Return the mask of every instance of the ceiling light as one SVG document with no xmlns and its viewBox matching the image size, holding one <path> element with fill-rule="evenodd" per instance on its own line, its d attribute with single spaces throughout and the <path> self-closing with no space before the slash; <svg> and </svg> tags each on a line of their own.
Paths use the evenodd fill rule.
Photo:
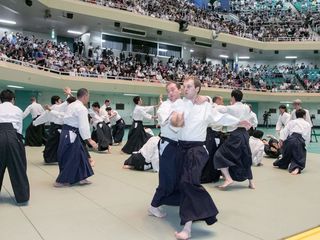
<svg viewBox="0 0 320 240">
<path fill-rule="evenodd" d="M 68 30 L 67 32 L 73 34 L 75 34 L 80 35 L 84 33 L 81 32 L 72 30 Z"/>
<path fill-rule="evenodd" d="M 163 52 L 167 52 L 169 50 L 165 49 L 160 49 L 159 47 L 159 51 Z"/>
<path fill-rule="evenodd" d="M 9 85 L 6 86 L 10 88 L 23 89 L 24 87 L 23 86 Z"/>
<path fill-rule="evenodd" d="M 238 59 L 250 59 L 250 57 L 248 56 L 239 56 Z"/>
<path fill-rule="evenodd" d="M 133 97 L 138 96 L 140 96 L 138 94 L 130 93 L 125 93 L 122 95 L 127 96 L 135 96 Z"/>
<path fill-rule="evenodd" d="M 192 49 L 190 49 L 190 52 L 193 53 L 195 51 Z"/>
<path fill-rule="evenodd" d="M 284 58 L 289 59 L 297 59 L 297 56 L 287 56 Z"/>
<path fill-rule="evenodd" d="M 229 56 L 225 55 L 219 55 L 219 57 L 224 58 L 229 58 Z"/>
<path fill-rule="evenodd" d="M 0 19 L 0 23 L 10 24 L 14 25 L 17 23 L 14 21 L 7 20 L 1 19 Z"/>
</svg>

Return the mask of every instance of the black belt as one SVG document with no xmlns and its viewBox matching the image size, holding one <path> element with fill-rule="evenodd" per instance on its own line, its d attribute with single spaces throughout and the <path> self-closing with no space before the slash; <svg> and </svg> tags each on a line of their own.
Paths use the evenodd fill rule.
<svg viewBox="0 0 320 240">
<path fill-rule="evenodd" d="M 13 124 L 11 123 L 0 123 L 0 130 L 4 130 L 2 131 L 7 130 L 16 130 L 13 126 Z"/>
<path fill-rule="evenodd" d="M 121 117 L 120 119 L 116 121 L 116 124 L 122 123 L 123 121 L 123 119 Z"/>
<path fill-rule="evenodd" d="M 142 123 L 144 121 L 138 120 L 133 120 L 134 123 Z"/>
<path fill-rule="evenodd" d="M 164 143 L 164 141 L 165 141 L 171 144 L 177 145 L 178 143 L 178 142 L 173 140 L 169 138 L 163 137 L 161 135 L 161 139 L 162 141 L 160 142 Z"/>
<path fill-rule="evenodd" d="M 178 143 L 180 147 L 185 148 L 189 148 L 198 146 L 202 146 L 205 145 L 205 142 L 199 141 L 183 141 L 179 140 Z"/>
</svg>

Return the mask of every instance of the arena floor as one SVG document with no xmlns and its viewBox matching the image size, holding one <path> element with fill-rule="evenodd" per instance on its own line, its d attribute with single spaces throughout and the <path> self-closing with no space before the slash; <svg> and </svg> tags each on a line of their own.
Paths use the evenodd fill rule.
<svg viewBox="0 0 320 240">
<path fill-rule="evenodd" d="M 58 165 L 44 165 L 42 158 L 42 148 L 34 147 L 27 147 L 28 163 L 28 172 L 31 188 L 31 199 L 28 206 L 18 207 L 15 203 L 8 174 L 5 175 L 4 185 L 0 195 L 0 224 L 1 240 L 12 240 L 16 239 L 31 240 L 43 239 L 47 240 L 66 239 L 89 240 L 100 239 L 135 239 L 139 240 L 148 239 L 156 239 L 167 240 L 174 239 L 174 231 L 179 228 L 178 208 L 170 207 L 164 207 L 168 214 L 165 219 L 158 219 L 147 215 L 147 209 L 157 185 L 157 174 L 152 172 L 141 172 L 121 169 L 122 165 L 127 156 L 120 153 L 120 147 L 112 147 L 112 154 L 91 153 L 97 163 L 94 168 L 95 174 L 91 179 L 93 184 L 85 186 L 75 186 L 68 188 L 54 188 L 53 184 L 58 172 Z M 207 226 L 203 223 L 194 223 L 193 228 L 193 239 L 240 240 L 271 239 L 280 239 L 319 225 L 320 207 L 320 194 L 319 190 L 320 174 L 320 167 L 319 154 L 309 153 L 307 167 L 301 176 L 291 176 L 288 172 L 272 168 L 272 159 L 264 159 L 264 166 L 253 168 L 254 176 L 257 189 L 251 190 L 247 188 L 247 183 L 236 183 L 227 191 L 219 191 L 213 183 L 204 185 L 212 196 L 220 212 L 218 216 L 218 222 L 211 226 Z"/>
</svg>

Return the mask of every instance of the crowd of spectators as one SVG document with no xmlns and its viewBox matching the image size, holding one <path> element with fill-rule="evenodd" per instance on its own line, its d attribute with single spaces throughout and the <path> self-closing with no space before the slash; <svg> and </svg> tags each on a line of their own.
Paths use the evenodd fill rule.
<svg viewBox="0 0 320 240">
<path fill-rule="evenodd" d="M 20 33 L 10 34 L 5 33 L 0 39 L 0 57 L 14 59 L 21 61 L 24 65 L 56 71 L 66 75 L 121 79 L 144 81 L 163 83 L 169 80 L 173 80 L 181 82 L 186 75 L 191 75 L 196 76 L 200 79 L 204 86 L 213 87 L 221 87 L 240 88 L 265 91 L 294 90 L 303 90 L 295 76 L 296 71 L 304 71 L 311 66 L 297 65 L 281 65 L 277 66 L 263 65 L 240 65 L 230 66 L 227 64 L 214 64 L 210 61 L 193 58 L 186 61 L 180 58 L 176 58 L 172 57 L 165 59 L 152 55 L 148 55 L 128 52 L 122 52 L 118 55 L 113 53 L 112 49 L 101 49 L 99 46 L 94 48 L 91 46 L 86 54 L 81 46 L 74 49 L 65 43 L 56 43 L 49 40 L 45 41 L 32 36 L 24 36 Z M 313 84 L 313 80 L 311 84 L 304 84 L 309 88 L 319 89 L 319 84 Z M 77 46 L 82 45 L 81 40 Z"/>
<path fill-rule="evenodd" d="M 235 14 L 238 18 L 232 19 L 225 13 L 210 9 L 200 9 L 188 0 L 90 0 L 81 0 L 83 1 L 128 11 L 135 13 L 177 22 L 182 20 L 187 22 L 193 26 L 215 30 L 217 33 L 222 32 L 257 40 L 265 41 L 312 40 L 316 39 L 316 35 L 312 28 L 317 31 L 320 24 L 320 13 L 311 11 L 301 12 L 288 7 L 289 1 L 283 0 L 261 0 L 257 1 L 253 0 L 231 0 L 231 13 Z"/>
</svg>

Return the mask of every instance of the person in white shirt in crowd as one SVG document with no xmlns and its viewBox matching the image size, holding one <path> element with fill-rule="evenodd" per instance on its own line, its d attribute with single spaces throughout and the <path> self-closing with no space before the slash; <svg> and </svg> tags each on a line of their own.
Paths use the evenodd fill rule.
<svg viewBox="0 0 320 240">
<path fill-rule="evenodd" d="M 91 137 L 98 145 L 98 151 L 104 151 L 108 150 L 109 153 L 111 153 L 110 145 L 112 144 L 112 139 L 110 127 L 105 123 L 103 118 L 99 115 L 100 110 L 100 106 L 98 102 L 94 102 L 92 105 L 92 109 L 89 110 L 89 114 L 91 118 L 91 123 L 93 127 L 93 129 Z"/>
<path fill-rule="evenodd" d="M 302 108 L 301 103 L 302 105 L 302 101 L 299 99 L 297 99 L 293 101 L 293 105 L 294 109 L 291 113 L 291 119 L 289 120 L 295 120 L 297 118 L 295 112 L 299 109 L 304 109 L 306 113 L 305 120 L 309 123 L 311 127 L 313 126 L 310 116 L 309 110 Z"/>
<path fill-rule="evenodd" d="M 107 112 L 109 117 L 112 128 L 113 145 L 120 145 L 122 142 L 125 130 L 125 123 L 124 121 L 117 111 L 113 110 L 109 105 L 106 109 Z"/>
<path fill-rule="evenodd" d="M 252 155 L 252 162 L 254 166 L 260 166 L 264 165 L 262 163 L 264 152 L 265 145 L 262 139 L 264 133 L 262 131 L 258 130 L 254 130 L 252 136 L 250 136 L 249 141 L 249 143 Z"/>
<path fill-rule="evenodd" d="M 67 107 L 68 102 L 66 101 L 62 103 L 60 96 L 51 96 L 51 106 L 44 106 L 46 111 L 40 115 L 37 119 L 33 121 L 33 125 L 36 126 L 49 122 L 50 123 L 50 127 L 48 131 L 48 135 L 47 139 L 43 153 L 44 162 L 48 164 L 57 162 L 57 151 L 59 143 L 61 129 L 63 124 L 63 118 L 60 117 L 53 114 L 51 111 L 59 111 L 59 110 Z M 68 86 L 64 90 L 64 92 L 68 98 L 71 96 L 71 90 Z"/>
<path fill-rule="evenodd" d="M 280 131 L 285 127 L 290 120 L 291 119 L 291 115 L 287 112 L 287 107 L 284 105 L 280 105 L 279 108 L 279 114 L 280 112 L 276 125 L 276 131 L 278 135 L 280 135 Z"/>
<path fill-rule="evenodd" d="M 201 186 L 200 182 L 202 171 L 208 160 L 208 153 L 205 147 L 205 143 L 207 128 L 210 124 L 219 124 L 227 126 L 242 124 L 239 119 L 227 114 L 222 114 L 215 110 L 209 102 L 205 102 L 201 104 L 195 104 L 196 100 L 201 89 L 201 82 L 198 78 L 187 77 L 184 82 L 184 95 L 183 104 L 173 111 L 171 118 L 171 123 L 173 127 L 178 127 L 178 160 L 181 164 L 181 174 L 179 188 L 181 193 L 180 206 L 180 213 L 181 225 L 184 225 L 183 230 L 175 233 L 176 239 L 187 239 L 191 238 L 191 227 L 193 221 L 205 221 L 208 225 L 212 225 L 217 221 L 216 217 L 218 211 L 211 197 L 205 189 Z M 249 126 L 248 120 L 246 125 Z"/>
<path fill-rule="evenodd" d="M 64 116 L 64 124 L 62 128 L 58 150 L 59 174 L 54 185 L 56 187 L 69 186 L 76 183 L 83 184 L 89 184 L 92 183 L 86 179 L 94 174 L 90 164 L 89 157 L 85 148 L 84 140 L 96 150 L 98 147 L 97 143 L 91 139 L 90 128 L 88 118 L 88 111 L 86 107 L 89 101 L 89 93 L 87 89 L 82 88 L 77 91 L 77 100 L 69 105 L 68 106 Z"/>
<path fill-rule="evenodd" d="M 250 118 L 249 120 L 252 126 L 252 127 L 248 130 L 249 136 L 252 136 L 253 133 L 256 129 L 258 125 L 258 121 L 256 113 L 255 114 L 252 110 L 252 106 L 253 105 L 249 104 L 248 105 L 250 109 Z"/>
<path fill-rule="evenodd" d="M 209 155 L 209 159 L 203 170 L 201 178 L 201 183 L 208 183 L 215 182 L 219 181 L 221 175 L 221 171 L 217 169 L 214 168 L 213 158 L 215 153 L 222 142 L 223 141 L 222 132 L 222 126 L 220 125 L 212 124 L 207 128 L 206 143 L 206 147 L 208 151 Z M 224 97 L 219 96 L 215 96 L 212 100 L 212 104 L 213 108 L 217 107 L 221 105 L 224 105 L 223 98 Z"/>
<path fill-rule="evenodd" d="M 154 136 L 150 138 L 149 139 L 138 152 L 133 152 L 131 156 L 126 160 L 125 160 L 123 168 L 128 169 L 133 169 L 137 170 L 144 171 L 152 169 L 153 171 L 158 172 L 159 170 L 159 153 L 158 144 L 160 140 L 160 136 Z"/>
<path fill-rule="evenodd" d="M 227 128 L 229 133 L 230 131 L 230 135 L 224 143 L 220 147 L 217 151 L 214 157 L 214 165 L 216 168 L 221 170 L 225 178 L 224 183 L 218 188 L 224 189 L 233 183 L 234 180 L 241 182 L 249 179 L 249 188 L 255 189 L 253 181 L 253 177 L 251 169 L 252 161 L 252 157 L 250 148 L 249 143 L 249 134 L 245 128 L 236 124 L 236 125 Z M 240 90 L 236 89 L 231 92 L 231 105 L 227 106 L 220 106 L 216 109 L 221 113 L 227 113 L 241 120 L 246 120 L 250 122 L 251 115 L 250 114 L 250 108 L 245 104 L 241 102 L 243 98 L 243 94 Z"/>
<path fill-rule="evenodd" d="M 40 146 L 44 143 L 45 133 L 44 125 L 42 124 L 38 126 L 34 126 L 32 121 L 26 130 L 25 143 L 25 145 L 30 146 Z M 35 97 L 34 96 L 30 98 L 31 103 L 25 110 L 23 114 L 23 118 L 26 118 L 30 113 L 33 121 L 39 117 L 44 111 L 43 107 L 38 103 L 37 102 Z"/>
<path fill-rule="evenodd" d="M 130 154 L 135 151 L 138 151 L 147 141 L 150 137 L 150 133 L 149 135 L 145 132 L 143 124 L 143 120 L 146 119 L 151 120 L 156 118 L 156 116 L 150 114 L 147 112 L 152 112 L 155 110 L 155 106 L 142 106 L 143 102 L 140 96 L 133 97 L 133 101 L 136 105 L 132 114 L 133 122 L 128 134 L 128 139 L 126 143 L 122 149 L 122 152 L 129 154 Z"/>
<path fill-rule="evenodd" d="M 30 197 L 30 190 L 27 172 L 27 162 L 25 149 L 22 140 L 23 113 L 21 109 L 14 105 L 15 97 L 14 93 L 10 90 L 3 90 L 0 94 L 0 98 L 1 102 L 0 107 L 0 156 L 1 154 L 0 163 L 0 192 L 2 186 L 4 175 L 7 167 L 10 176 L 10 180 L 17 204 L 27 205 Z"/>
<path fill-rule="evenodd" d="M 280 137 L 279 146 L 282 147 L 282 158 L 274 162 L 273 165 L 282 169 L 288 169 L 291 174 L 294 175 L 300 174 L 305 167 L 306 163 L 306 146 L 310 141 L 311 131 L 311 127 L 310 123 L 306 119 L 306 111 L 303 109 L 299 109 L 295 111 L 296 116 L 296 120 L 291 120 L 286 126 L 280 133 Z"/>
</svg>

